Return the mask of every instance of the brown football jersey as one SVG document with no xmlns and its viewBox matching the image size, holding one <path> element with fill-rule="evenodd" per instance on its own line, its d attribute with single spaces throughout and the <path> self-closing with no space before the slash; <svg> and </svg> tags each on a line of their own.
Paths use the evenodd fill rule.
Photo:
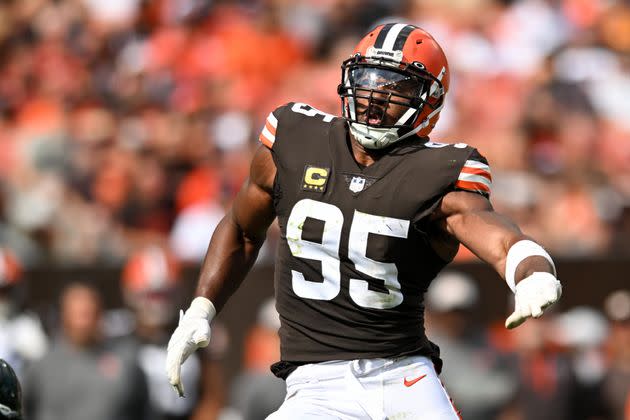
<svg viewBox="0 0 630 420">
<path fill-rule="evenodd" d="M 423 295 L 433 278 L 455 255 L 459 243 L 450 238 L 444 242 L 439 236 L 445 236 L 427 220 L 447 192 L 459 189 L 488 196 L 490 191 L 490 171 L 486 160 L 473 148 L 462 143 L 452 144 L 436 143 L 416 138 L 395 143 L 378 161 L 364 168 L 354 160 L 350 146 L 347 121 L 300 103 L 289 103 L 270 113 L 259 140 L 271 149 L 277 172 L 274 187 L 274 205 L 281 231 L 281 238 L 275 263 L 275 295 L 280 319 L 281 357 L 283 362 L 299 363 L 423 354 L 433 359 L 439 372 L 440 365 L 438 348 L 426 338 L 423 322 Z"/>
</svg>

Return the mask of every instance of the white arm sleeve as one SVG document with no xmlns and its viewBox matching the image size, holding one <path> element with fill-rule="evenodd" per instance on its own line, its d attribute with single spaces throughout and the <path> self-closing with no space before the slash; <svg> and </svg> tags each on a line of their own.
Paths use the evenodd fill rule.
<svg viewBox="0 0 630 420">
<path fill-rule="evenodd" d="M 541 256 L 548 260 L 552 267 L 554 276 L 556 276 L 556 272 L 555 265 L 551 257 L 542 246 L 530 240 L 521 240 L 512 245 L 509 250 L 507 255 L 506 264 L 505 279 L 510 289 L 514 292 L 516 287 L 515 278 L 516 269 L 522 261 L 531 256 Z"/>
</svg>

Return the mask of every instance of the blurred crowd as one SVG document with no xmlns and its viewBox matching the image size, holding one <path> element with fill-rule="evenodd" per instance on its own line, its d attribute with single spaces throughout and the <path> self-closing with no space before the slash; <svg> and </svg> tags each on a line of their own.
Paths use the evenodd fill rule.
<svg viewBox="0 0 630 420">
<path fill-rule="evenodd" d="M 131 251 L 148 244 L 168 244 L 183 261 L 196 263 L 202 258 L 212 231 L 247 174 L 248 164 L 264 119 L 271 109 L 290 100 L 306 102 L 326 112 L 338 113 L 340 106 L 336 92 L 342 59 L 347 58 L 359 36 L 378 23 L 400 19 L 428 29 L 443 46 L 450 61 L 453 85 L 432 140 L 474 144 L 488 157 L 494 172 L 493 204 L 513 218 L 556 255 L 630 255 L 630 105 L 630 6 L 626 0 L 253 0 L 231 1 L 209 0 L 3 0 L 0 7 L 0 243 L 10 245 L 29 268 L 51 262 L 64 265 L 120 264 Z M 464 249 L 459 258 L 469 258 Z"/>
</svg>

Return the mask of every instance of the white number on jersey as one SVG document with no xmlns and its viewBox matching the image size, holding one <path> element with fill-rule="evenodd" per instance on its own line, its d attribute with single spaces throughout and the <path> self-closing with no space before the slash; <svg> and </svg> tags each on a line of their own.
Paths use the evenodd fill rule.
<svg viewBox="0 0 630 420">
<path fill-rule="evenodd" d="M 453 146 L 453 147 L 462 149 L 468 147 L 468 145 L 469 144 L 460 142 L 452 144 L 453 143 L 443 143 L 431 141 L 429 141 L 425 143 L 424 144 L 425 147 L 434 148 L 441 148 L 449 146 Z"/>
<path fill-rule="evenodd" d="M 292 111 L 298 113 L 308 116 L 312 117 L 320 115 L 324 117 L 324 122 L 328 122 L 332 121 L 335 117 L 334 115 L 326 113 L 303 103 L 295 103 L 291 109 Z"/>
<path fill-rule="evenodd" d="M 292 284 L 294 292 L 300 297 L 305 298 L 323 300 L 331 300 L 340 292 L 340 269 L 339 250 L 343 220 L 343 215 L 340 209 L 333 205 L 324 203 L 309 199 L 303 199 L 294 206 L 288 220 L 286 237 L 293 256 L 321 261 L 323 283 L 309 281 L 305 279 L 303 274 L 292 269 Z M 325 222 L 321 244 L 302 239 L 302 228 L 307 216 Z"/>
<path fill-rule="evenodd" d="M 292 270 L 292 287 L 297 296 L 304 298 L 323 300 L 331 300 L 337 296 L 341 287 L 339 251 L 343 221 L 343 215 L 340 209 L 333 205 L 309 199 L 303 199 L 296 203 L 292 210 L 288 220 L 286 237 L 293 257 L 311 259 L 321 261 L 323 282 L 308 281 L 301 272 Z M 348 249 L 349 258 L 354 264 L 356 269 L 374 278 L 382 279 L 389 293 L 369 290 L 367 281 L 359 279 L 350 279 L 349 290 L 350 296 L 355 303 L 362 307 L 378 309 L 389 309 L 402 304 L 403 297 L 398 279 L 398 271 L 395 264 L 372 260 L 366 256 L 368 238 L 370 233 L 401 238 L 407 238 L 410 222 L 406 220 L 373 215 L 355 211 L 350 230 Z M 302 239 L 302 228 L 307 216 L 324 222 L 322 244 Z"/>
<path fill-rule="evenodd" d="M 356 269 L 374 278 L 382 279 L 389 293 L 368 290 L 368 281 L 357 279 L 350 279 L 349 292 L 352 299 L 359 305 L 363 307 L 379 309 L 387 309 L 395 307 L 402 303 L 403 299 L 400 284 L 398 280 L 398 270 L 394 263 L 381 262 L 370 259 L 366 256 L 368 237 L 370 233 L 401 238 L 407 238 L 410 221 L 399 219 L 372 215 L 360 212 L 355 210 L 349 236 L 349 258 L 354 264 Z"/>
</svg>

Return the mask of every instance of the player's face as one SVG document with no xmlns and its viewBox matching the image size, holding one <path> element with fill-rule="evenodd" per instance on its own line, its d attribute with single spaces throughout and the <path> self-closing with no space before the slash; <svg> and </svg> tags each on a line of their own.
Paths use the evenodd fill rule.
<svg viewBox="0 0 630 420">
<path fill-rule="evenodd" d="M 398 123 L 399 119 L 409 110 L 411 103 L 411 98 L 419 98 L 422 88 L 423 82 L 414 77 L 394 71 L 380 68 L 364 67 L 352 70 L 351 79 L 357 90 L 356 108 L 358 121 L 373 126 L 392 126 Z"/>
</svg>

